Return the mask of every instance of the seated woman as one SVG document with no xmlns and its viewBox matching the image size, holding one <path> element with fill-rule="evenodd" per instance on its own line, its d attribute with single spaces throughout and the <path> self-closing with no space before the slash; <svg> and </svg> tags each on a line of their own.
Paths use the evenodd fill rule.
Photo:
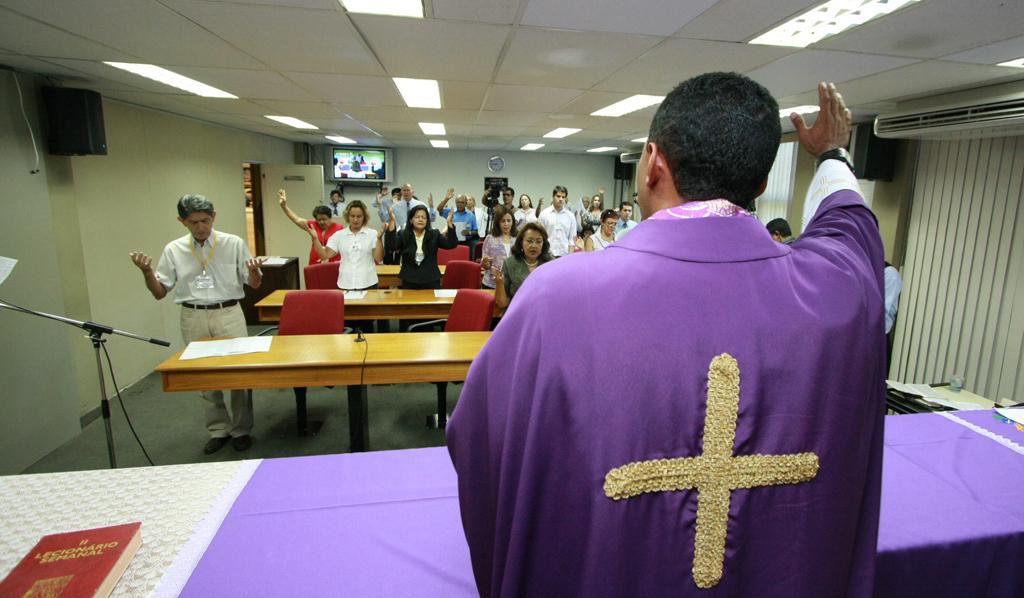
<svg viewBox="0 0 1024 598">
<path fill-rule="evenodd" d="M 304 220 L 288 207 L 285 189 L 278 189 L 278 196 L 279 204 L 287 217 L 302 230 L 306 232 L 312 229 L 315 233 L 315 240 L 319 241 L 321 245 L 326 245 L 333 234 L 343 229 L 342 225 L 336 223 L 331 220 L 331 209 L 326 206 L 316 206 L 313 210 L 313 220 Z M 309 264 L 312 265 L 320 262 L 314 243 L 310 251 Z M 336 254 L 332 259 L 322 261 L 337 261 L 341 258 Z"/>
<path fill-rule="evenodd" d="M 382 240 L 385 230 L 395 230 L 395 214 L 389 209 L 390 221 L 378 232 L 368 227 L 370 217 L 367 208 L 363 202 L 358 200 L 350 200 L 345 208 L 344 217 L 349 227 L 332 236 L 324 247 L 312 225 L 308 229 L 317 256 L 323 261 L 344 257 L 339 268 L 338 288 L 345 290 L 363 290 L 377 287 L 378 279 L 375 266 L 382 261 L 384 252 Z"/>
<path fill-rule="evenodd" d="M 601 225 L 597 232 L 588 238 L 585 245 L 585 251 L 598 251 L 606 249 L 614 240 L 615 232 L 619 217 L 618 212 L 612 209 L 608 209 L 601 213 Z"/>
<path fill-rule="evenodd" d="M 452 223 L 454 211 L 450 211 L 447 217 L 445 229 L 440 231 L 430 227 L 427 207 L 423 205 L 416 205 L 408 212 L 408 225 L 397 235 L 397 250 L 401 258 L 401 265 L 399 273 L 400 287 L 406 289 L 440 289 L 441 274 L 437 261 L 438 248 L 451 249 L 457 246 L 457 241 Z"/>
<path fill-rule="evenodd" d="M 503 309 L 508 306 L 512 298 L 530 273 L 542 264 L 553 259 L 550 253 L 550 246 L 547 234 L 543 226 L 536 223 L 527 223 L 521 228 L 511 251 L 511 257 L 507 258 L 501 268 L 493 265 L 492 272 L 496 285 L 495 292 L 496 304 Z"/>
<path fill-rule="evenodd" d="M 483 287 L 495 289 L 495 282 L 491 271 L 492 265 L 500 265 L 510 256 L 516 233 L 516 225 L 512 212 L 502 207 L 495 208 L 494 223 L 489 235 L 482 242 L 482 250 L 481 267 L 484 273 L 483 278 Z"/>
<path fill-rule="evenodd" d="M 516 224 L 520 226 L 525 223 L 532 222 L 536 222 L 538 218 L 538 212 L 533 206 L 531 198 L 528 194 L 522 194 L 519 199 L 519 208 L 514 215 Z"/>
</svg>

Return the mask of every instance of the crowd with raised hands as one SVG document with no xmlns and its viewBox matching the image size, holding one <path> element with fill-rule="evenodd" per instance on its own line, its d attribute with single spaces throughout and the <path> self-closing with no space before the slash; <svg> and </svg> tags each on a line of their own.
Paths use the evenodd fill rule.
<svg viewBox="0 0 1024 598">
<path fill-rule="evenodd" d="M 440 289 L 441 273 L 438 263 L 438 250 L 467 245 L 473 258 L 481 264 L 482 288 L 494 289 L 499 306 L 506 307 L 528 275 L 545 262 L 574 253 L 604 250 L 637 224 L 632 221 L 632 202 L 624 202 L 618 210 L 605 207 L 605 189 L 601 186 L 594 195 L 582 197 L 574 208 L 568 204 L 569 190 L 558 184 L 551 191 L 551 204 L 546 206 L 544 197 L 533 198 L 508 186 L 498 191 L 486 186 L 479 202 L 471 193 L 457 193 L 455 187 L 449 187 L 435 208 L 433 192 L 427 194 L 427 202 L 418 199 L 410 182 L 390 189 L 383 185 L 369 206 L 358 200 L 346 201 L 339 191 L 332 190 L 330 203 L 313 208 L 312 219 L 302 218 L 289 207 L 285 190 L 278 190 L 278 202 L 285 216 L 311 237 L 309 264 L 340 261 L 337 287 L 346 290 L 363 290 L 377 287 L 376 265 L 383 264 L 400 265 L 399 277 L 402 289 Z M 433 225 L 439 214 L 444 219 L 441 228 Z M 374 217 L 380 220 L 379 228 L 370 224 Z"/>
</svg>

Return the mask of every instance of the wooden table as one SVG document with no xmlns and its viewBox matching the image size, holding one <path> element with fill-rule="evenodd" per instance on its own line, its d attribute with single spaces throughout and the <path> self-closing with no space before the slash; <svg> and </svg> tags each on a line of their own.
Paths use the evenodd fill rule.
<svg viewBox="0 0 1024 598">
<path fill-rule="evenodd" d="M 399 273 L 400 269 L 400 265 L 386 265 L 382 264 L 376 266 L 376 270 L 378 277 L 378 284 L 380 288 L 398 288 L 400 285 Z M 439 269 L 443 277 L 446 266 L 444 265 L 439 265 Z"/>
<path fill-rule="evenodd" d="M 348 385 L 350 439 L 353 452 L 369 449 L 366 385 L 381 384 L 456 381 L 464 380 L 471 363 L 489 337 L 491 332 L 365 334 L 366 342 L 356 342 L 356 335 L 275 336 L 269 352 L 181 361 L 179 352 L 155 368 L 162 376 L 164 390 L 168 392 L 216 390 L 230 388 L 278 388 Z"/>
<path fill-rule="evenodd" d="M 345 299 L 345 320 L 410 319 L 439 319 L 448 318 L 454 298 L 450 297 L 437 298 L 432 290 L 390 289 L 373 289 L 368 291 L 365 299 Z M 289 290 L 280 290 L 269 294 L 256 304 L 261 322 L 278 322 L 285 295 Z M 496 318 L 503 314 L 504 310 L 496 306 L 494 314 Z M 487 289 L 482 289 L 490 293 L 494 291 Z"/>
</svg>

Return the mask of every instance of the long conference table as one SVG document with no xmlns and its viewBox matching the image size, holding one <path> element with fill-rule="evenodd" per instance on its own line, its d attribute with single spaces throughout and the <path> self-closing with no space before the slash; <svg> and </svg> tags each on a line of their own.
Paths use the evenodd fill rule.
<svg viewBox="0 0 1024 598">
<path fill-rule="evenodd" d="M 434 290 L 388 289 L 373 289 L 366 291 L 366 296 L 360 299 L 345 299 L 345 320 L 418 319 L 440 319 L 448 317 L 455 297 L 437 297 Z M 286 295 L 295 290 L 278 290 L 271 293 L 255 304 L 261 322 L 279 322 L 281 310 Z M 499 317 L 504 313 L 504 309 L 495 306 L 494 316 Z M 493 290 L 483 289 L 492 294 Z"/>
<path fill-rule="evenodd" d="M 352 451 L 369 450 L 367 385 L 459 381 L 464 380 L 471 363 L 490 336 L 490 332 L 427 332 L 395 334 L 366 334 L 361 343 L 355 335 L 314 335 L 274 336 L 269 352 L 215 357 L 182 361 L 178 352 L 156 367 L 161 376 L 164 391 L 170 392 L 246 388 L 282 388 L 343 385 L 348 386 L 349 428 Z"/>
<path fill-rule="evenodd" d="M 0 477 L 0 501 L 11 516 L 0 522 L 0 576 L 4 575 L 43 533 L 142 520 L 143 546 L 114 592 L 114 596 L 339 596 L 468 597 L 477 595 L 459 513 L 456 477 L 445 448 L 420 449 L 103 471 Z M 1024 552 L 1024 431 L 994 418 L 991 410 L 944 414 L 903 415 L 886 417 L 881 511 L 875 584 L 876 597 L 1024 597 L 1024 570 L 1018 559 Z M 89 490 L 118 496 L 115 504 L 101 510 L 68 494 L 87 485 Z M 199 504 L 203 511 L 186 517 L 180 511 Z M 160 496 L 158 481 L 179 490 Z M 181 504 L 181 494 L 198 487 L 187 504 Z"/>
</svg>

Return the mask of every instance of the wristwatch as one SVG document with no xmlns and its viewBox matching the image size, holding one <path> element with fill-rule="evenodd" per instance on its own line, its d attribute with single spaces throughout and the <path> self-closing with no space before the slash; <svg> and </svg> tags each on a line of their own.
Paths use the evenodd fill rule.
<svg viewBox="0 0 1024 598">
<path fill-rule="evenodd" d="M 855 174 L 856 174 L 851 155 L 845 148 L 839 147 L 827 151 L 818 156 L 816 163 L 816 168 L 820 166 L 825 160 L 837 160 L 842 162 Z"/>
</svg>

